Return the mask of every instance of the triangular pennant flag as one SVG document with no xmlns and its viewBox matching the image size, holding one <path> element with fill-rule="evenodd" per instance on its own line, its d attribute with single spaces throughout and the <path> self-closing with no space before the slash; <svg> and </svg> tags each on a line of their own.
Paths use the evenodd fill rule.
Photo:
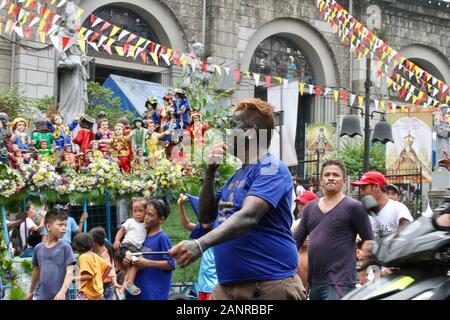
<svg viewBox="0 0 450 320">
<path fill-rule="evenodd" d="M 348 92 L 346 91 L 344 91 L 341 93 L 342 101 L 345 105 L 347 102 L 348 96 Z"/>
<path fill-rule="evenodd" d="M 137 35 L 133 34 L 130 34 L 127 40 L 125 41 L 128 43 L 132 41 L 137 38 Z"/>
<path fill-rule="evenodd" d="M 16 26 L 15 25 L 14 30 L 22 39 L 24 36 L 22 27 L 18 26 Z"/>
<path fill-rule="evenodd" d="M 288 79 L 283 79 L 283 88 L 286 89 L 288 88 L 288 83 L 289 83 Z"/>
<path fill-rule="evenodd" d="M 350 95 L 350 99 L 349 103 L 350 101 L 350 106 L 354 106 L 353 105 L 356 99 L 356 95 L 352 93 Z"/>
<path fill-rule="evenodd" d="M 100 35 L 99 33 L 95 32 L 92 37 L 87 41 L 91 42 L 94 42 Z"/>
<path fill-rule="evenodd" d="M 101 33 L 107 29 L 111 26 L 111 23 L 110 23 L 106 21 L 105 21 L 103 25 L 100 30 L 100 34 Z"/>
<path fill-rule="evenodd" d="M 124 37 L 129 34 L 130 34 L 130 32 L 126 30 L 122 30 L 122 31 L 119 36 L 118 39 L 119 41 Z"/>
<path fill-rule="evenodd" d="M 46 22 L 44 19 L 42 19 L 39 24 L 38 29 L 38 31 L 42 31 L 45 26 Z"/>
<path fill-rule="evenodd" d="M 68 37 L 62 37 L 62 51 L 64 51 L 67 46 L 68 45 L 70 40 L 72 40 Z"/>
<path fill-rule="evenodd" d="M 432 84 L 435 85 L 436 85 L 436 82 L 437 84 L 438 79 L 434 77 L 432 77 Z"/>
<path fill-rule="evenodd" d="M 26 5 L 25 3 L 24 8 L 28 8 L 33 1 L 34 0 L 27 0 Z M 3 6 L 3 2 L 4 3 L 6 4 L 7 0 L 3 0 L 2 3 Z M 0 9 L 1 9 L 4 7 L 2 6 L 0 4 Z"/>
<path fill-rule="evenodd" d="M 90 35 L 95 31 L 89 30 L 88 29 L 85 35 L 84 34 L 85 39 L 89 39 Z"/>
<path fill-rule="evenodd" d="M 375 110 L 378 110 L 379 108 L 379 103 L 380 101 L 376 99 L 374 100 Z"/>
<path fill-rule="evenodd" d="M 246 70 L 245 75 L 248 77 L 246 78 L 251 78 L 251 73 L 247 71 Z"/>
<path fill-rule="evenodd" d="M 4 8 L 6 5 L 8 0 L 2 0 L 0 4 L 0 10 Z M 31 0 L 27 0 L 30 2 L 31 4 Z M 27 8 L 26 5 L 25 8 Z"/>
<path fill-rule="evenodd" d="M 125 43 L 123 47 L 124 56 L 125 54 L 126 56 L 130 47 L 130 44 L 129 43 Z"/>
<path fill-rule="evenodd" d="M 333 90 L 334 98 L 334 99 L 337 104 L 339 97 L 339 91 L 337 90 Z"/>
<path fill-rule="evenodd" d="M 94 50 L 99 51 L 97 44 L 93 42 L 89 42 L 88 40 L 88 43 Z"/>
<path fill-rule="evenodd" d="M 112 55 L 111 46 L 109 46 L 106 44 L 104 45 L 102 45 L 102 47 L 108 54 Z"/>
<path fill-rule="evenodd" d="M 116 51 L 119 56 L 124 56 L 124 52 L 122 47 L 118 46 L 116 46 L 114 47 Z"/>
<path fill-rule="evenodd" d="M 55 14 L 53 18 L 52 23 L 54 25 L 56 25 L 57 21 L 61 18 L 61 16 L 57 14 Z"/>
<path fill-rule="evenodd" d="M 104 21 L 103 19 L 97 17 L 92 25 L 92 27 L 95 27 L 100 23 Z"/>
<path fill-rule="evenodd" d="M 449 104 L 450 100 L 450 96 L 446 96 L 446 100 L 445 98 L 446 104 Z"/>
<path fill-rule="evenodd" d="M 264 77 L 265 83 L 267 88 L 269 88 L 271 83 L 271 77 L 269 75 L 265 75 Z"/>
<path fill-rule="evenodd" d="M 380 108 L 383 113 L 385 109 L 385 101 L 380 101 Z"/>
<path fill-rule="evenodd" d="M 409 101 L 412 95 L 411 93 L 408 93 L 405 100 L 408 101 Z"/>
<path fill-rule="evenodd" d="M 62 51 L 60 47 L 60 37 L 56 35 L 52 35 L 51 34 L 50 39 L 53 45 L 57 50 Z"/>
<path fill-rule="evenodd" d="M 320 97 L 322 88 L 320 85 L 316 85 L 315 89 L 315 93 L 318 97 L 319 95 Z"/>
<path fill-rule="evenodd" d="M 255 81 L 255 86 L 257 86 L 258 88 L 260 79 L 260 74 L 254 73 L 253 72 L 253 76 Z"/>
<path fill-rule="evenodd" d="M 85 10 L 81 8 L 79 8 L 75 18 L 77 19 L 81 17 Z"/>
<path fill-rule="evenodd" d="M 140 55 L 141 52 L 145 50 L 144 49 L 139 47 L 136 47 L 135 53 L 134 55 L 134 59 L 136 59 L 138 55 Z"/>
<path fill-rule="evenodd" d="M 283 78 L 281 77 L 275 77 L 275 78 L 279 83 L 280 85 L 282 82 Z"/>
<path fill-rule="evenodd" d="M 229 75 L 230 69 L 229 67 L 223 67 L 225 71 L 226 75 Z"/>
<path fill-rule="evenodd" d="M 56 7 L 59 8 L 63 6 L 67 1 L 68 0 L 61 0 Z"/>
<path fill-rule="evenodd" d="M 14 3 L 11 3 L 8 11 L 8 15 L 11 15 L 13 12 L 15 8 L 16 7 Z"/>
<path fill-rule="evenodd" d="M 147 64 L 148 61 L 147 52 L 148 51 L 144 50 L 140 53 L 141 58 L 145 65 L 146 64 Z"/>
<path fill-rule="evenodd" d="M 301 82 L 299 85 L 300 93 L 302 97 L 304 95 L 305 83 Z"/>
<path fill-rule="evenodd" d="M 119 27 L 115 26 L 113 26 L 112 30 L 109 36 L 110 37 L 112 37 L 116 35 L 121 29 Z"/>
<path fill-rule="evenodd" d="M 25 38 L 30 39 L 31 35 L 32 35 L 33 31 L 31 28 L 27 28 L 24 30 L 24 34 Z M 0 28 L 1 30 L 1 26 Z"/>
<path fill-rule="evenodd" d="M 157 66 L 158 64 L 159 66 L 159 62 L 157 54 L 153 52 L 151 52 L 150 55 Z"/>
<path fill-rule="evenodd" d="M 358 96 L 358 106 L 362 107 L 364 102 L 364 97 L 362 96 Z"/>
<path fill-rule="evenodd" d="M 168 66 L 169 66 L 171 65 L 169 57 L 167 54 L 161 54 L 160 57 L 162 57 Z M 141 49 L 140 47 L 139 49 Z"/>
<path fill-rule="evenodd" d="M 147 40 L 141 37 L 138 41 L 137 40 L 136 46 L 139 47 Z"/>
<path fill-rule="evenodd" d="M 241 76 L 240 68 L 239 70 L 238 68 L 234 70 L 234 75 L 236 82 L 240 82 Z"/>
<path fill-rule="evenodd" d="M 39 36 L 41 44 L 42 43 L 46 43 L 46 33 L 44 32 L 39 32 Z"/>
<path fill-rule="evenodd" d="M 439 92 L 439 90 L 435 88 L 433 90 L 432 97 L 435 97 Z"/>
<path fill-rule="evenodd" d="M 127 57 L 133 57 L 134 59 L 135 55 L 136 47 L 132 45 L 130 45 L 128 50 L 127 53 Z"/>
<path fill-rule="evenodd" d="M 215 66 L 214 64 L 215 69 L 219 75 L 222 75 L 221 67 L 220 66 L 215 64 Z"/>
<path fill-rule="evenodd" d="M 112 46 L 112 45 L 116 40 L 112 38 L 110 38 L 107 43 L 106 45 L 110 47 Z"/>
<path fill-rule="evenodd" d="M 103 44 L 108 38 L 107 36 L 103 35 L 102 35 L 98 43 L 98 45 L 99 47 L 103 45 Z"/>
<path fill-rule="evenodd" d="M 310 95 L 313 95 L 314 87 L 313 85 L 309 84 L 308 87 L 309 87 L 309 91 Z"/>
<path fill-rule="evenodd" d="M 22 20 L 25 15 L 26 11 L 27 10 L 21 9 L 20 10 L 19 15 L 17 20 L 20 21 Z"/>
</svg>

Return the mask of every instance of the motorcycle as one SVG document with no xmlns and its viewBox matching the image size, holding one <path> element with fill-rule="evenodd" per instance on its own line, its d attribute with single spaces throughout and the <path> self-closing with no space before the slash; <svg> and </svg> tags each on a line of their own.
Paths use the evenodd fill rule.
<svg viewBox="0 0 450 320">
<path fill-rule="evenodd" d="M 379 271 L 374 281 L 369 282 L 345 295 L 341 300 L 443 300 L 450 299 L 450 227 L 447 221 L 442 223 L 443 218 L 448 218 L 450 214 L 450 197 L 445 199 L 444 203 L 435 210 L 432 218 L 420 217 L 402 230 L 384 237 L 373 244 L 372 256 L 364 266 L 375 265 L 375 269 L 380 270 L 379 266 L 389 268 L 395 272 L 387 276 L 381 276 Z M 366 196 L 361 200 L 368 213 L 376 218 L 376 214 L 379 210 L 375 198 Z"/>
</svg>

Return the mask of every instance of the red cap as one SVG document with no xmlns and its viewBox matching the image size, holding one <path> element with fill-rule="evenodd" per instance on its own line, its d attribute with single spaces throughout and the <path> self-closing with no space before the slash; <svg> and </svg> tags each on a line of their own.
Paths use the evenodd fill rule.
<svg viewBox="0 0 450 320">
<path fill-rule="evenodd" d="M 296 198 L 295 202 L 296 201 L 300 202 L 305 205 L 309 202 L 313 200 L 318 199 L 318 198 L 314 192 L 310 191 L 304 191 Z"/>
<path fill-rule="evenodd" d="M 355 186 L 368 185 L 372 184 L 380 186 L 382 188 L 386 187 L 387 183 L 385 177 L 382 173 L 374 171 L 370 171 L 365 173 L 359 181 L 354 182 L 350 183 Z"/>
</svg>

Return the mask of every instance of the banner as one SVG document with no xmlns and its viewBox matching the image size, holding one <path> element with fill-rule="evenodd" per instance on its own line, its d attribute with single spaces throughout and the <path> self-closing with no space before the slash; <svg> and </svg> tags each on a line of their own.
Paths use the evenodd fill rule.
<svg viewBox="0 0 450 320">
<path fill-rule="evenodd" d="M 392 132 L 395 144 L 389 142 L 386 146 L 386 167 L 388 171 L 400 174 L 411 174 L 419 172 L 420 167 L 422 167 L 423 183 L 431 183 L 432 161 L 432 128 L 433 116 L 431 113 L 419 112 L 397 112 L 388 115 L 387 121 L 392 125 Z"/>
</svg>

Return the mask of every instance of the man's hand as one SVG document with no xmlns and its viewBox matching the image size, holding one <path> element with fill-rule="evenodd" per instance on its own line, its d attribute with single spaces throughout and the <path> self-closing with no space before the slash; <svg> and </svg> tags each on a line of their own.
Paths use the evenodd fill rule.
<svg viewBox="0 0 450 320">
<path fill-rule="evenodd" d="M 132 264 L 138 269 L 143 269 L 141 268 L 147 267 L 147 264 L 149 260 L 146 259 L 141 257 L 139 257 L 135 259 Z"/>
<path fill-rule="evenodd" d="M 208 163 L 209 167 L 216 169 L 220 166 L 219 165 L 223 163 L 224 156 L 225 156 L 228 149 L 228 146 L 224 143 L 220 143 L 222 144 L 217 144 L 213 146 L 209 154 Z"/>
<path fill-rule="evenodd" d="M 86 221 L 88 217 L 88 213 L 86 212 L 85 212 L 81 215 L 80 219 L 80 223 L 84 223 L 84 221 Z"/>
<path fill-rule="evenodd" d="M 373 244 L 374 246 L 375 241 L 371 240 L 366 240 L 368 241 L 364 241 L 361 247 L 361 260 L 365 262 L 366 262 L 371 258 L 372 254 Z"/>
<path fill-rule="evenodd" d="M 54 300 L 65 300 L 66 298 L 66 297 L 65 293 L 64 293 L 60 291 L 61 292 L 58 292 L 54 298 Z"/>
<path fill-rule="evenodd" d="M 33 292 L 28 292 L 26 298 L 26 300 L 32 300 L 33 298 Z"/>
<path fill-rule="evenodd" d="M 169 250 L 169 253 L 176 261 L 179 264 L 183 267 L 187 266 L 201 256 L 201 252 L 199 247 L 197 243 L 191 240 L 186 240 L 179 243 L 175 246 Z"/>
<path fill-rule="evenodd" d="M 443 151 L 444 155 L 444 157 L 438 161 L 438 165 L 441 167 L 443 167 L 449 171 L 450 171 L 450 155 L 445 151 Z"/>
</svg>

